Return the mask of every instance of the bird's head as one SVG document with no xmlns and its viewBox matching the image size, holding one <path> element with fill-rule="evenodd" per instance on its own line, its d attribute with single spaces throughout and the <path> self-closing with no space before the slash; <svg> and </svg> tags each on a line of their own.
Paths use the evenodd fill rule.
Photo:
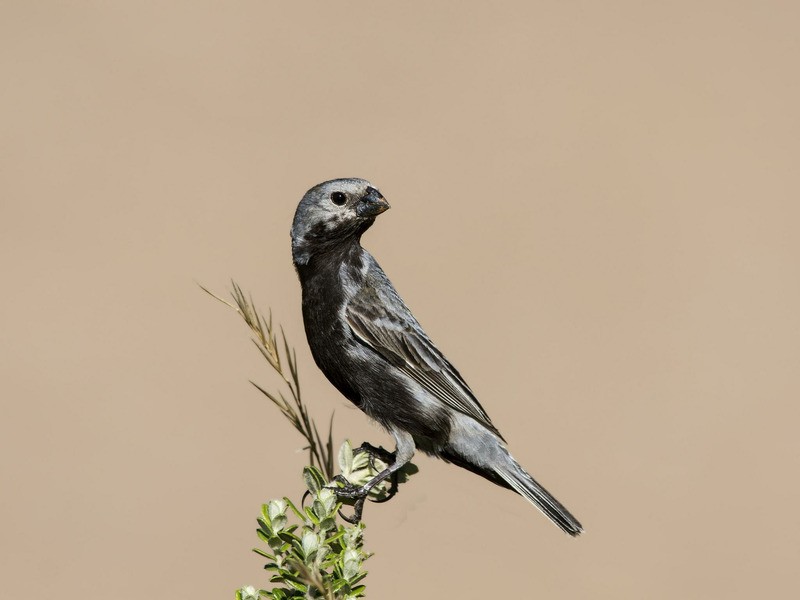
<svg viewBox="0 0 800 600">
<path fill-rule="evenodd" d="M 387 210 L 390 206 L 380 192 L 365 179 L 347 178 L 328 181 L 317 185 L 308 191 L 298 205 L 294 218 L 291 232 L 293 257 L 295 264 L 306 264 L 313 254 L 326 251 L 340 244 L 359 239 L 361 235 L 372 225 L 376 216 Z"/>
</svg>

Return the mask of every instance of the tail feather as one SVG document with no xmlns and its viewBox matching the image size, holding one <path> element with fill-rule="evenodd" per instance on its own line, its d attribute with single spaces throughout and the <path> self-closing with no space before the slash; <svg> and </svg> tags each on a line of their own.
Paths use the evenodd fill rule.
<svg viewBox="0 0 800 600">
<path fill-rule="evenodd" d="M 495 469 L 497 473 L 508 486 L 533 504 L 565 532 L 574 537 L 580 534 L 583 530 L 582 526 L 578 520 L 557 500 L 543 487 L 536 481 L 515 461 L 511 458 L 510 465 Z"/>
<path fill-rule="evenodd" d="M 573 537 L 578 535 L 583 531 L 583 527 L 571 513 L 532 477 L 509 454 L 504 448 L 492 465 L 480 466 L 449 450 L 439 453 L 439 457 L 460 467 L 484 477 L 496 485 L 515 491 L 541 511 L 554 523 Z M 496 462 L 501 462 L 503 466 L 498 466 Z"/>
</svg>

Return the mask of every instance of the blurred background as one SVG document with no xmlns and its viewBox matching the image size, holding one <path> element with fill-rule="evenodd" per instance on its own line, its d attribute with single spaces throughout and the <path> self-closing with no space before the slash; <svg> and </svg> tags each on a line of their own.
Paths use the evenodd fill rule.
<svg viewBox="0 0 800 600">
<path fill-rule="evenodd" d="M 419 456 L 420 473 L 388 504 L 366 506 L 370 598 L 714 598 L 795 597 L 800 556 L 799 399 L 800 45 L 797 2 L 271 2 L 4 2 L 0 5 L 0 263 L 2 277 L 0 369 L 0 567 L 5 597 L 232 598 L 236 587 L 267 583 L 253 530 L 262 501 L 301 494 L 302 441 L 247 379 L 273 390 L 279 383 L 257 353 L 235 314 L 200 291 L 196 281 L 224 295 L 233 277 L 283 326 L 298 354 L 305 397 L 321 422 L 335 409 L 335 439 L 390 444 L 390 439 L 336 393 L 313 364 L 305 340 L 288 233 L 295 206 L 307 188 L 330 177 L 359 176 L 374 182 L 393 205 L 364 239 L 428 332 L 468 380 L 520 461 L 583 521 L 587 534 L 570 540 L 522 499 L 461 469 Z"/>
</svg>

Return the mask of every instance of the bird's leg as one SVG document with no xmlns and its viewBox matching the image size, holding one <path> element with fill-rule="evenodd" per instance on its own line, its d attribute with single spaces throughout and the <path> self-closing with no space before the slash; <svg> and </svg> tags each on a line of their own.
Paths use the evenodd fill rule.
<svg viewBox="0 0 800 600">
<path fill-rule="evenodd" d="M 355 499 L 353 516 L 349 518 L 339 512 L 343 519 L 351 523 L 358 523 L 361 519 L 365 499 L 373 488 L 388 477 L 393 476 L 412 459 L 415 451 L 415 444 L 411 435 L 405 431 L 394 429 L 392 434 L 396 442 L 396 448 L 393 462 L 386 468 L 361 487 L 357 488 L 351 484 L 347 487 L 335 489 L 337 496 L 349 499 Z M 363 451 L 378 450 L 368 444 L 369 448 Z"/>
</svg>

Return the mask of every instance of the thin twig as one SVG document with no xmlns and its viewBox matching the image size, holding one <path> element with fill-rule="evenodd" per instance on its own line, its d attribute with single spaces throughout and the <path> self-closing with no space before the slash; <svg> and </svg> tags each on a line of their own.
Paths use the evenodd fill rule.
<svg viewBox="0 0 800 600">
<path fill-rule="evenodd" d="M 236 282 L 232 281 L 231 295 L 233 299 L 233 303 L 216 295 L 202 285 L 198 284 L 201 289 L 239 314 L 254 336 L 252 340 L 262 356 L 283 381 L 288 391 L 289 399 L 280 389 L 276 393 L 268 391 L 251 380 L 252 385 L 277 406 L 281 412 L 298 432 L 306 439 L 310 463 L 320 469 L 329 480 L 334 477 L 333 442 L 332 432 L 333 424 L 333 413 L 331 416 L 327 440 L 324 445 L 315 422 L 302 400 L 297 363 L 296 352 L 289 344 L 285 332 L 280 328 L 282 352 L 278 342 L 278 337 L 272 323 L 272 314 L 270 309 L 267 319 L 256 309 L 251 295 L 246 295 Z"/>
</svg>

